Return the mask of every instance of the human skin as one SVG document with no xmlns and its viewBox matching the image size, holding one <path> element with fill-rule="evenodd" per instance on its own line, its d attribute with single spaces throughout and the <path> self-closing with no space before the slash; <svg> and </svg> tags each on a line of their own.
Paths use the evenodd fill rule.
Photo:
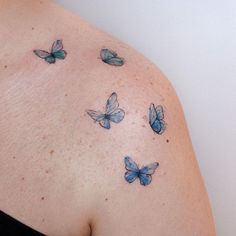
<svg viewBox="0 0 236 236">
<path fill-rule="evenodd" d="M 0 209 L 33 228 L 47 235 L 111 236 L 157 236 L 171 236 L 175 235 L 188 236 L 214 236 L 215 232 L 213 219 L 207 195 L 194 154 L 180 103 L 172 86 L 158 68 L 132 48 L 90 25 L 80 18 L 49 1 L 17 0 L 0 0 L 0 115 Z M 104 110 L 105 102 L 113 91 L 117 93 L 120 107 L 125 111 L 125 118 L 118 124 L 112 123 L 109 131 L 103 128 L 89 117 L 85 110 Z M 143 187 L 137 180 L 130 184 L 124 180 L 125 169 L 123 159 L 128 154 L 141 166 L 158 161 L 159 166 L 153 175 L 151 184 Z M 50 65 L 33 53 L 34 48 L 48 50 L 56 39 L 62 39 L 64 47 L 68 54 L 65 60 L 57 60 L 55 64 Z M 150 127 L 148 121 L 148 109 L 151 103 L 160 104 L 164 107 L 167 126 L 164 134 L 158 135 Z M 103 63 L 99 57 L 99 53 L 102 48 L 110 48 L 126 59 L 123 67 L 116 67 Z"/>
</svg>

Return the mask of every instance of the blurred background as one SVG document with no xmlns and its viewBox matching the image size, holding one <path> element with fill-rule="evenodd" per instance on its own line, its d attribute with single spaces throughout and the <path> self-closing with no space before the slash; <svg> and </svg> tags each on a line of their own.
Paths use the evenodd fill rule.
<svg viewBox="0 0 236 236">
<path fill-rule="evenodd" d="M 182 103 L 185 113 L 190 133 L 195 151 L 208 192 L 212 206 L 217 229 L 217 236 L 236 236 L 236 230 L 236 0 L 200 0 L 196 1 L 178 0 L 128 0 L 55 0 L 84 19 L 116 37 L 135 48 L 157 65 L 173 84 Z"/>
</svg>

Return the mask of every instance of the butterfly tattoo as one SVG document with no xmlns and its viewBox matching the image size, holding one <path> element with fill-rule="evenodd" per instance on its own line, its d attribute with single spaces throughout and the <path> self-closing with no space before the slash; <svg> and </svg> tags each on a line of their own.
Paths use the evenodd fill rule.
<svg viewBox="0 0 236 236">
<path fill-rule="evenodd" d="M 154 104 L 151 104 L 149 110 L 149 123 L 154 132 L 155 132 L 160 135 L 164 132 L 166 128 L 166 124 L 164 120 L 164 111 L 162 106 L 160 105 L 156 107 L 155 106 Z"/>
<path fill-rule="evenodd" d="M 96 122 L 100 122 L 99 123 L 103 128 L 108 129 L 111 127 L 110 122 L 118 123 L 122 121 L 123 120 L 125 115 L 125 111 L 119 108 L 119 104 L 117 100 L 117 95 L 114 91 L 108 99 L 106 103 L 105 113 L 101 112 L 102 111 L 87 110 L 87 114 Z"/>
<path fill-rule="evenodd" d="M 124 159 L 125 167 L 127 171 L 126 172 L 124 176 L 126 181 L 129 183 L 130 183 L 134 182 L 138 177 L 141 185 L 145 186 L 150 184 L 152 179 L 152 176 L 159 165 L 159 163 L 157 162 L 152 163 L 139 169 L 138 165 L 129 157 L 127 155 Z"/>
<path fill-rule="evenodd" d="M 124 63 L 124 59 L 120 57 L 117 56 L 119 55 L 115 52 L 111 50 L 107 49 L 102 49 L 100 52 L 100 56 L 103 62 L 104 62 L 110 65 L 117 66 L 122 66 Z"/>
<path fill-rule="evenodd" d="M 51 50 L 51 52 L 49 52 L 42 50 L 34 50 L 33 52 L 39 57 L 43 59 L 50 64 L 54 64 L 56 61 L 56 59 L 65 59 L 67 53 L 63 48 L 62 40 L 55 40 L 53 44 Z"/>
</svg>

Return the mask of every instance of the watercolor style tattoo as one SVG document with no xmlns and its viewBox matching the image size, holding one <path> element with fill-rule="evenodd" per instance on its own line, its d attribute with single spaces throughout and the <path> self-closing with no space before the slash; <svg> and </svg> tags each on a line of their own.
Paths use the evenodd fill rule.
<svg viewBox="0 0 236 236">
<path fill-rule="evenodd" d="M 102 127 L 106 129 L 110 129 L 110 122 L 118 123 L 122 121 L 123 120 L 125 115 L 125 111 L 119 108 L 119 104 L 117 100 L 117 94 L 114 92 L 113 92 L 106 102 L 106 106 L 105 113 L 100 112 L 102 111 L 87 110 L 87 114 L 96 122 L 100 122 L 99 123 Z"/>
<path fill-rule="evenodd" d="M 154 132 L 155 132 L 160 135 L 164 132 L 166 128 L 166 124 L 164 120 L 164 111 L 162 106 L 160 105 L 156 107 L 155 106 L 154 104 L 151 104 L 149 108 L 149 123 Z"/>
<path fill-rule="evenodd" d="M 103 62 L 104 62 L 110 65 L 117 66 L 122 66 L 124 63 L 124 59 L 120 57 L 117 56 L 119 55 L 115 52 L 111 50 L 107 49 L 102 49 L 100 52 L 100 56 Z"/>
<path fill-rule="evenodd" d="M 134 182 L 138 177 L 141 185 L 145 186 L 150 184 L 152 179 L 152 173 L 153 175 L 156 169 L 159 165 L 159 163 L 157 162 L 152 163 L 139 169 L 138 165 L 129 157 L 127 155 L 124 159 L 125 167 L 127 171 L 126 172 L 124 176 L 126 181 L 129 183 L 130 183 Z"/>
<path fill-rule="evenodd" d="M 51 52 L 49 52 L 42 50 L 34 50 L 33 52 L 39 57 L 43 59 L 50 64 L 54 64 L 56 61 L 56 59 L 65 59 L 67 53 L 63 48 L 62 40 L 55 40 L 53 44 L 51 50 Z"/>
</svg>

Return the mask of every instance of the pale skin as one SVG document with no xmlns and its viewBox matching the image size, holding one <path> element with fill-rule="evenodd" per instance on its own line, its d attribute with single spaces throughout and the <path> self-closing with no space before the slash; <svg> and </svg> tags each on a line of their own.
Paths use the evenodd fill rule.
<svg viewBox="0 0 236 236">
<path fill-rule="evenodd" d="M 141 236 L 145 235 L 154 236 L 158 235 L 165 236 L 179 235 L 214 236 L 215 232 L 213 219 L 209 202 L 192 147 L 181 106 L 173 88 L 160 70 L 144 57 L 125 44 L 91 26 L 78 17 L 49 1 L 23 0 L 0 0 L 0 43 L 1 47 L 0 64 L 0 209 L 27 225 L 47 235 L 109 236 Z M 126 112 L 124 120 L 118 124 L 112 123 L 110 130 L 103 129 L 86 114 L 86 109 L 103 110 L 105 102 L 112 92 L 117 92 L 120 106 Z M 122 159 L 128 154 L 141 166 L 157 161 L 160 165 L 153 176 L 151 184 L 147 186 L 141 186 L 138 180 L 130 184 L 124 180 L 125 167 Z M 55 39 L 62 39 L 64 47 L 68 54 L 65 60 L 59 60 L 52 66 L 32 53 L 34 49 L 49 50 Z M 166 131 L 161 135 L 154 133 L 148 123 L 148 109 L 151 103 L 162 104 L 165 110 Z M 111 48 L 125 58 L 125 65 L 121 67 L 113 67 L 102 62 L 99 58 L 99 52 L 104 47 Z"/>
</svg>

